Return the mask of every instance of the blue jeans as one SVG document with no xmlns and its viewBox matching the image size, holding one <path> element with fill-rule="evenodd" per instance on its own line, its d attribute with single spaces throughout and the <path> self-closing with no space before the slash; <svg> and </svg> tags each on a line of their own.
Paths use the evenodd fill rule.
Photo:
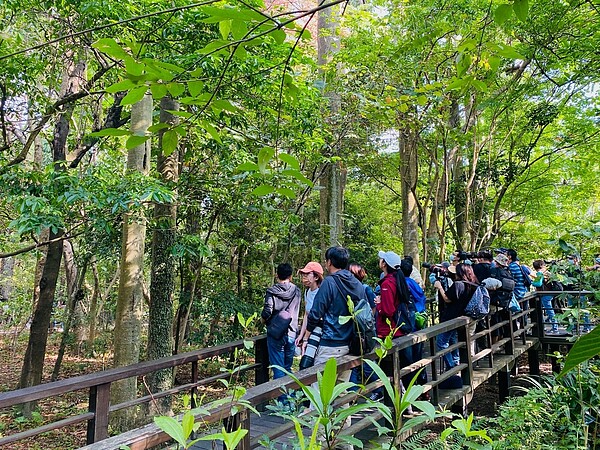
<svg viewBox="0 0 600 450">
<path fill-rule="evenodd" d="M 377 381 L 379 379 L 377 375 L 367 363 L 363 363 L 362 366 L 358 366 L 352 369 L 349 381 L 355 384 L 359 385 L 366 385 L 373 382 Z M 383 387 L 379 387 L 372 392 L 383 393 Z M 358 386 L 354 386 L 349 390 L 356 391 L 358 390 Z"/>
<path fill-rule="evenodd" d="M 439 334 L 436 338 L 436 342 L 438 350 L 442 350 L 446 349 L 450 346 L 456 344 L 458 341 L 458 334 L 456 330 L 452 330 Z M 445 361 L 446 371 L 460 364 L 460 358 L 458 348 L 450 352 L 443 355 L 444 363 Z"/>
<path fill-rule="evenodd" d="M 552 325 L 552 331 L 558 331 L 558 326 L 557 321 L 555 317 L 555 313 L 553 308 L 552 303 L 553 296 L 542 296 L 540 299 L 542 306 L 543 311 L 547 316 L 549 321 Z"/>
<path fill-rule="evenodd" d="M 267 337 L 267 345 L 270 365 L 274 366 L 276 365 L 285 369 L 289 372 L 291 372 L 294 354 L 295 352 L 295 340 L 287 335 L 280 340 L 276 340 L 270 337 Z M 273 379 L 283 378 L 286 374 L 282 370 L 276 367 L 272 367 L 273 373 Z"/>
</svg>

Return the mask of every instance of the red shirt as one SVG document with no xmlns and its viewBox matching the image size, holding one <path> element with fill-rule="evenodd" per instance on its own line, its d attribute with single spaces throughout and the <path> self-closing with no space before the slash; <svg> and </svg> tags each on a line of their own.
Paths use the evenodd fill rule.
<svg viewBox="0 0 600 450">
<path fill-rule="evenodd" d="M 388 273 L 379 283 L 381 287 L 380 298 L 381 299 L 380 303 L 376 305 L 377 316 L 376 317 L 376 329 L 378 337 L 383 338 L 389 335 L 391 329 L 387 322 L 389 320 L 393 329 L 396 325 L 394 319 L 395 313 L 399 304 L 397 297 L 397 287 L 394 273 Z M 397 337 L 404 334 L 398 329 L 393 337 Z"/>
</svg>

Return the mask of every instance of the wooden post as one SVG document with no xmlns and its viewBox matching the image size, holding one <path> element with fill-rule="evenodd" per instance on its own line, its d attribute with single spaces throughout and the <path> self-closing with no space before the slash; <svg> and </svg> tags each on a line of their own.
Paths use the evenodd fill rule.
<svg viewBox="0 0 600 450">
<path fill-rule="evenodd" d="M 560 364 L 559 364 L 557 359 L 555 356 L 551 356 L 551 360 L 552 370 L 553 373 L 559 373 L 561 370 Z M 550 353 L 552 354 L 559 351 L 560 347 L 559 346 L 555 344 L 551 344 L 549 347 Z"/>
<path fill-rule="evenodd" d="M 198 366 L 198 361 L 193 361 L 191 367 L 191 380 L 194 384 L 198 382 L 199 373 Z M 197 396 L 197 388 L 195 385 L 191 390 L 191 398 L 190 405 L 192 409 L 196 408 L 198 406 L 196 402 Z"/>
<path fill-rule="evenodd" d="M 261 364 L 261 366 L 255 370 L 255 385 L 263 384 L 269 380 L 269 367 L 270 363 L 268 353 L 267 341 L 266 337 L 256 341 L 255 346 L 255 362 Z"/>
<path fill-rule="evenodd" d="M 465 346 L 459 348 L 460 361 L 462 365 L 462 363 L 466 363 L 467 367 L 461 371 L 461 375 L 463 386 L 468 385 L 472 387 L 472 375 L 473 367 L 471 352 L 471 337 L 468 332 L 468 324 L 465 324 L 457 329 L 458 337 L 458 342 L 464 342 Z"/>
<path fill-rule="evenodd" d="M 497 372 L 498 377 L 499 397 L 499 402 L 502 403 L 509 397 L 510 381 L 510 366 L 505 366 Z"/>
<path fill-rule="evenodd" d="M 540 345 L 539 343 L 528 349 L 528 358 L 529 370 L 530 374 L 535 376 L 540 375 L 540 371 L 539 352 Z"/>
<path fill-rule="evenodd" d="M 535 335 L 541 340 L 545 335 L 544 318 L 543 320 L 544 312 L 542 309 L 542 304 L 541 299 L 537 293 L 532 297 L 531 301 L 534 302 L 536 323 L 536 331 Z"/>
<path fill-rule="evenodd" d="M 87 436 L 86 441 L 88 445 L 104 439 L 108 438 L 109 405 L 110 407 L 110 383 L 90 387 L 89 404 L 89 412 L 94 413 L 94 418 L 88 421 L 87 430 Z"/>
<path fill-rule="evenodd" d="M 223 424 L 227 432 L 232 432 L 238 429 L 245 429 L 249 431 L 240 442 L 236 448 L 238 450 L 250 450 L 250 417 L 247 409 L 243 408 L 243 409 L 233 416 L 223 420 Z M 227 448 L 224 441 L 223 445 L 223 449 L 226 450 Z"/>
<path fill-rule="evenodd" d="M 431 374 L 433 382 L 437 381 L 438 377 L 438 372 L 437 363 L 439 360 L 439 358 L 432 358 L 431 367 Z M 435 384 L 432 390 L 431 399 L 431 403 L 435 405 L 439 405 L 439 388 L 437 384 Z M 436 336 L 429 338 L 430 351 L 430 355 L 435 355 L 436 351 Z"/>
</svg>

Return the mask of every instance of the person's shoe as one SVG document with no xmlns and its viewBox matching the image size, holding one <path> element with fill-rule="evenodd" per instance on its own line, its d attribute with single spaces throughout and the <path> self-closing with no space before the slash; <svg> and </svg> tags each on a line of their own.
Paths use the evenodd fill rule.
<svg viewBox="0 0 600 450">
<path fill-rule="evenodd" d="M 373 402 L 379 402 L 383 400 L 384 398 L 384 397 L 383 393 L 375 391 L 376 392 L 372 392 L 369 396 L 368 399 Z"/>
</svg>

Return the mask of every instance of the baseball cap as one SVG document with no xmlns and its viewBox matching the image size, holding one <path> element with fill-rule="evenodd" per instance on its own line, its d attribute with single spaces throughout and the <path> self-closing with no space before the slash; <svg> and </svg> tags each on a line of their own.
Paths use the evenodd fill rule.
<svg viewBox="0 0 600 450">
<path fill-rule="evenodd" d="M 298 273 L 307 273 L 314 272 L 323 275 L 324 271 L 323 268 L 320 263 L 312 261 L 308 262 L 304 268 L 298 270 Z"/>
<path fill-rule="evenodd" d="M 509 261 L 507 256 L 502 253 L 500 253 L 496 255 L 494 259 L 499 265 L 503 266 L 507 266 L 509 265 Z"/>
<path fill-rule="evenodd" d="M 401 262 L 401 257 L 394 252 L 392 251 L 383 252 L 385 251 L 379 251 L 378 253 L 378 257 L 382 259 L 391 267 L 395 269 L 399 269 Z"/>
</svg>

